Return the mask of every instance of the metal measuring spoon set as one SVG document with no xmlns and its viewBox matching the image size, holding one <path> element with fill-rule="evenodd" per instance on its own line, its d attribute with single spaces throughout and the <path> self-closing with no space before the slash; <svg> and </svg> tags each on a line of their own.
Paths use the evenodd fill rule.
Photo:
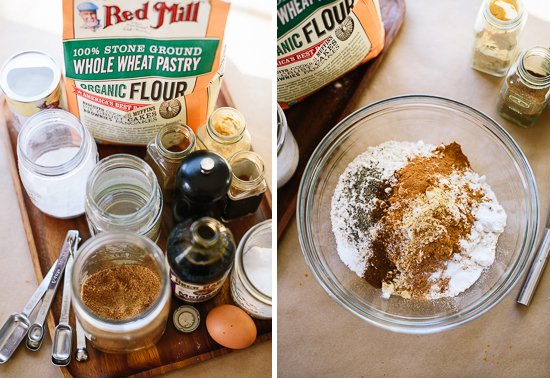
<svg viewBox="0 0 550 378">
<path fill-rule="evenodd" d="M 72 328 L 69 324 L 70 301 L 71 295 L 71 274 L 74 256 L 80 239 L 78 231 L 72 229 L 67 234 L 59 257 L 25 306 L 21 313 L 12 314 L 0 330 L 0 364 L 8 361 L 24 338 L 27 337 L 26 344 L 28 349 L 35 351 L 39 349 L 42 343 L 44 335 L 44 323 L 58 288 L 61 277 L 64 272 L 64 285 L 60 320 L 55 330 L 52 348 L 52 363 L 59 366 L 65 366 L 70 362 L 72 349 Z M 83 331 L 77 321 L 77 361 L 85 361 L 87 356 Z M 40 301 L 43 301 L 32 325 L 30 318 Z"/>
</svg>

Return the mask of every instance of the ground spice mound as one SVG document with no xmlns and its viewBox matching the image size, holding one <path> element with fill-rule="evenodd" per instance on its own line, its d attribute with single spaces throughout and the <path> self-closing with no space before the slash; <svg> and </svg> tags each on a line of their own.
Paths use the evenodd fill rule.
<svg viewBox="0 0 550 378">
<path fill-rule="evenodd" d="M 379 272 L 378 277 L 393 282 L 394 290 L 417 299 L 425 297 L 432 287 L 430 276 L 437 270 L 442 268 L 445 261 L 449 260 L 452 254 L 460 251 L 459 241 L 469 234 L 474 222 L 472 208 L 483 196 L 483 192 L 470 190 L 467 186 L 454 191 L 448 183 L 441 182 L 441 178 L 448 177 L 453 174 L 459 174 L 470 168 L 469 162 L 457 142 L 437 147 L 431 156 L 414 158 L 406 166 L 395 172 L 396 184 L 384 190 L 387 195 L 379 200 L 380 216 L 376 236 L 373 241 L 375 255 L 379 260 L 383 254 L 387 260 L 384 264 L 386 272 Z M 443 291 L 447 282 L 442 281 L 439 285 Z"/>
<path fill-rule="evenodd" d="M 421 300 L 434 300 L 447 297 L 454 297 L 471 287 L 495 260 L 497 241 L 506 224 L 506 214 L 485 178 L 473 171 L 468 160 L 457 143 L 436 146 L 421 142 L 407 142 L 389 141 L 369 148 L 353 160 L 342 173 L 334 191 L 331 204 L 331 222 L 339 257 L 347 267 L 375 287 L 382 289 L 382 296 L 388 298 L 392 295 Z"/>
<path fill-rule="evenodd" d="M 149 268 L 139 265 L 133 265 L 127 264 L 99 271 L 87 277 L 82 286 L 81 293 L 81 297 L 84 304 L 98 316 L 111 320 L 126 320 L 132 318 L 146 310 L 159 295 L 161 283 L 159 277 Z"/>
</svg>

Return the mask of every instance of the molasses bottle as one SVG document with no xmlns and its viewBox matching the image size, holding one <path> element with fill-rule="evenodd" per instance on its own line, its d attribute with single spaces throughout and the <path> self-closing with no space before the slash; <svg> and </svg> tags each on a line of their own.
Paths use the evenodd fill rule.
<svg viewBox="0 0 550 378">
<path fill-rule="evenodd" d="M 204 217 L 194 221 L 189 220 L 176 226 L 169 235 L 167 243 L 167 258 L 171 271 L 171 284 L 176 297 L 186 302 L 195 303 L 202 302 L 210 299 L 216 295 L 222 286 L 232 267 L 236 250 L 235 243 L 231 231 L 221 223 L 213 218 Z"/>
<path fill-rule="evenodd" d="M 176 180 L 177 196 L 173 211 L 174 220 L 178 223 L 188 219 L 195 219 L 206 216 L 219 219 L 222 215 L 225 201 L 224 200 L 231 183 L 231 170 L 229 165 L 225 159 L 215 152 L 204 150 L 200 150 L 191 153 L 184 158 L 176 174 Z"/>
</svg>

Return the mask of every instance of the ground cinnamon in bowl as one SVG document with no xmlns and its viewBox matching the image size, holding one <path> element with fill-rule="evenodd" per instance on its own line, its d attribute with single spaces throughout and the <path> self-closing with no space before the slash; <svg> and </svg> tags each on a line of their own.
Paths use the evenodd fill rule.
<svg viewBox="0 0 550 378">
<path fill-rule="evenodd" d="M 153 303 L 160 293 L 161 282 L 157 274 L 145 266 L 134 264 L 127 264 L 101 270 L 87 277 L 82 285 L 81 294 L 82 301 L 92 312 L 101 317 L 110 320 L 128 320 L 142 313 Z"/>
</svg>

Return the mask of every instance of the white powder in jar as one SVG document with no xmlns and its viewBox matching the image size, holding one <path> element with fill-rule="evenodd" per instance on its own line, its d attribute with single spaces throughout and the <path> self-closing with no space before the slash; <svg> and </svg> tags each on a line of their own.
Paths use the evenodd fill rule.
<svg viewBox="0 0 550 378">
<path fill-rule="evenodd" d="M 69 172 L 62 174 L 49 176 L 37 174 L 30 171 L 21 164 L 19 164 L 20 176 L 26 190 L 34 205 L 46 214 L 58 218 L 71 218 L 84 214 L 84 209 L 87 178 L 97 162 L 97 151 L 95 143 L 92 141 L 90 150 L 86 152 L 83 162 Z M 40 156 L 34 163 L 38 165 L 48 167 L 54 167 L 62 165 L 74 158 L 80 149 L 80 147 L 64 147 L 55 150 L 49 151 Z"/>
<path fill-rule="evenodd" d="M 272 296 L 272 248 L 269 248 L 253 246 L 243 256 L 243 261 L 244 269 L 248 278 L 257 290 L 271 298 Z"/>
</svg>

